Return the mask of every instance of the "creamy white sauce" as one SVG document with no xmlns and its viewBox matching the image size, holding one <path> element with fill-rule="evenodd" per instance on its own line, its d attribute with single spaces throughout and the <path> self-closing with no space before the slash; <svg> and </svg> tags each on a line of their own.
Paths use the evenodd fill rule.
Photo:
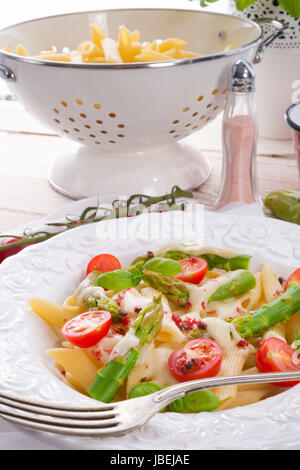
<svg viewBox="0 0 300 470">
<path fill-rule="evenodd" d="M 186 287 L 189 292 L 189 301 L 191 304 L 191 309 L 194 310 L 204 311 L 207 307 L 209 299 L 219 288 L 235 279 L 243 270 L 237 270 L 225 274 L 209 281 L 201 287 L 194 285 L 190 284 L 186 284 Z"/>
<path fill-rule="evenodd" d="M 79 285 L 75 293 L 76 299 L 79 306 L 84 306 L 88 297 L 96 297 L 100 298 L 104 296 L 105 296 L 105 292 L 103 288 L 98 286 L 92 286 L 92 282 L 93 282 L 95 278 L 94 274 L 90 275 L 88 275 Z"/>
<path fill-rule="evenodd" d="M 212 317 L 207 317 L 202 319 L 203 323 L 205 323 L 207 327 L 206 331 L 207 335 L 215 340 L 221 347 L 225 351 L 229 350 L 234 345 L 238 344 L 242 338 L 237 332 L 234 326 L 230 323 L 226 322 L 220 318 Z"/>
<path fill-rule="evenodd" d="M 121 308 L 125 310 L 127 312 L 131 314 L 132 314 L 136 313 L 136 309 L 142 309 L 152 302 L 152 298 L 150 296 L 146 296 L 141 294 L 135 289 L 131 289 L 127 291 L 126 291 L 124 296 L 121 302 Z"/>
<path fill-rule="evenodd" d="M 112 360 L 117 357 L 122 356 L 126 354 L 130 351 L 131 348 L 134 348 L 138 346 L 140 339 L 136 336 L 135 335 L 135 331 L 131 328 L 128 333 L 121 339 L 113 349 L 110 355 L 110 359 L 108 360 Z"/>
<path fill-rule="evenodd" d="M 238 253 L 234 251 L 229 249 L 212 246 L 205 246 L 194 244 L 189 245 L 175 242 L 165 245 L 153 250 L 154 255 L 157 256 L 164 254 L 168 251 L 181 251 L 193 255 L 208 254 L 212 254 L 220 256 L 226 258 L 230 258 L 234 257 L 238 255 Z"/>
</svg>

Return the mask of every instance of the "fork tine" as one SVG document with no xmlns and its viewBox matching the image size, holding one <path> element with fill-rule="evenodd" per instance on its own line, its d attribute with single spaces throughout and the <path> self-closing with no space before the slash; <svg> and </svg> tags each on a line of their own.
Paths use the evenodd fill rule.
<svg viewBox="0 0 300 470">
<path fill-rule="evenodd" d="M 92 428 L 69 427 L 57 426 L 54 424 L 47 424 L 34 421 L 28 419 L 20 418 L 16 416 L 12 415 L 1 415 L 4 419 L 15 424 L 31 428 L 36 430 L 58 434 L 68 435 L 69 436 L 92 437 L 103 437 L 113 435 L 115 436 L 123 434 L 130 430 L 130 429 L 119 426 L 117 423 L 108 427 L 96 428 L 90 429 Z"/>
<path fill-rule="evenodd" d="M 87 409 L 87 408 L 77 411 L 72 411 L 61 409 L 57 409 L 53 407 L 25 401 L 26 400 L 17 400 L 9 398 L 5 398 L 0 395 L 0 404 L 16 409 L 38 414 L 66 418 L 73 418 L 83 420 L 83 419 L 92 420 L 105 420 L 116 417 L 116 413 L 117 407 L 111 407 L 110 410 L 103 407 L 104 412 L 99 410 L 95 411 Z"/>
<path fill-rule="evenodd" d="M 26 420 L 33 422 L 40 423 L 47 425 L 51 425 L 59 427 L 84 428 L 89 428 L 91 429 L 96 428 L 100 429 L 102 428 L 113 427 L 119 424 L 119 420 L 117 416 L 112 417 L 111 419 L 99 420 L 65 418 L 54 416 L 36 413 L 20 410 L 8 408 L 0 410 L 0 416 L 14 417 L 19 419 Z"/>
<path fill-rule="evenodd" d="M 6 393 L 0 392 L 0 399 L 10 400 L 14 403 L 18 403 L 28 405 L 35 406 L 48 409 L 60 411 L 81 412 L 111 411 L 115 409 L 116 404 L 107 404 L 99 402 L 94 406 L 89 405 L 75 406 L 63 404 L 57 404 L 50 402 L 42 402 L 35 400 L 30 400 L 14 396 Z"/>
</svg>

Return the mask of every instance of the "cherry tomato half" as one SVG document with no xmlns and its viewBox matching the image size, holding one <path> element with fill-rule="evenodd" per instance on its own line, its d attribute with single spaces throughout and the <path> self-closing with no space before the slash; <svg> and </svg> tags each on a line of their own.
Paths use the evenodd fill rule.
<svg viewBox="0 0 300 470">
<path fill-rule="evenodd" d="M 298 268 L 290 275 L 286 282 L 285 287 L 285 291 L 289 286 L 292 281 L 293 282 L 300 284 L 300 268 Z"/>
<path fill-rule="evenodd" d="M 64 337 L 72 344 L 81 348 L 88 348 L 93 346 L 99 342 L 102 338 L 106 336 L 110 328 L 112 318 L 110 313 L 106 311 L 90 311 L 77 316 L 65 324 L 61 330 Z"/>
<path fill-rule="evenodd" d="M 114 256 L 110 254 L 102 254 L 95 256 L 89 263 L 87 269 L 87 275 L 92 272 L 95 271 L 102 273 L 110 272 L 122 268 L 120 263 L 118 259 Z"/>
<path fill-rule="evenodd" d="M 257 351 L 256 360 L 256 365 L 259 372 L 267 373 L 268 372 L 282 372 L 295 371 L 300 369 L 300 363 L 297 354 L 291 346 L 283 340 L 275 337 L 272 337 L 265 340 Z M 273 384 L 282 387 L 290 387 L 296 385 L 300 381 L 294 382 L 285 382 L 275 383 Z"/>
<path fill-rule="evenodd" d="M 199 338 L 188 342 L 183 348 L 173 352 L 170 356 L 168 362 L 170 373 L 180 382 L 194 380 L 217 375 L 220 369 L 222 360 L 222 350 L 219 344 L 213 340 L 205 338 Z"/>
<path fill-rule="evenodd" d="M 182 267 L 182 271 L 175 277 L 183 281 L 194 284 L 199 284 L 205 276 L 208 266 L 206 260 L 196 257 L 193 257 L 185 259 L 179 261 Z"/>
</svg>

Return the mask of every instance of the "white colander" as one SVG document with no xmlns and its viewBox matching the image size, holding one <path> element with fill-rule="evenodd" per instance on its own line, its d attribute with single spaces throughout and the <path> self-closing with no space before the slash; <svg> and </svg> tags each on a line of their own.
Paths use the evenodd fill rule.
<svg viewBox="0 0 300 470">
<path fill-rule="evenodd" d="M 60 50 L 65 46 L 74 49 L 89 36 L 89 24 L 98 23 L 110 38 L 117 38 L 119 26 L 124 24 L 131 30 L 140 29 L 142 41 L 178 37 L 188 41 L 188 49 L 204 55 L 199 58 L 153 63 L 116 64 L 82 64 L 51 62 L 19 56 L 0 51 L 0 74 L 6 79 L 11 90 L 25 107 L 55 132 L 80 144 L 77 153 L 60 157 L 50 170 L 49 176 L 51 184 L 62 193 L 73 198 L 110 193 L 130 193 L 135 192 L 162 193 L 176 183 L 183 188 L 196 187 L 206 180 L 210 172 L 209 162 L 203 157 L 188 136 L 198 131 L 215 118 L 222 111 L 225 102 L 228 72 L 234 62 L 242 57 L 252 63 L 263 40 L 260 26 L 254 22 L 227 15 L 187 10 L 145 9 L 99 11 L 69 14 L 35 20 L 12 26 L 0 32 L 0 49 L 8 45 L 14 50 L 17 44 L 23 43 L 32 56 L 54 45 Z M 236 49 L 224 52 L 225 47 L 230 44 L 238 45 Z"/>
</svg>

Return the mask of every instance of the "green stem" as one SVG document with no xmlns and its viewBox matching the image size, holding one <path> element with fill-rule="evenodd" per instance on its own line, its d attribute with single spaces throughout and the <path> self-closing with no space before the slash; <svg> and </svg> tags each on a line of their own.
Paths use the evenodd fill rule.
<svg viewBox="0 0 300 470">
<path fill-rule="evenodd" d="M 251 314 L 250 313 L 238 318 L 233 319 L 233 323 L 242 337 L 248 340 L 260 336 L 265 331 L 281 322 L 287 321 L 292 315 L 300 310 L 300 285 L 293 282 L 287 290 L 272 301 Z"/>
<path fill-rule="evenodd" d="M 252 273 L 248 271 L 243 271 L 237 275 L 233 280 L 217 289 L 214 294 L 210 297 L 209 302 L 220 301 L 234 297 L 235 297 L 249 291 L 254 288 L 256 284 L 256 280 Z"/>
</svg>

